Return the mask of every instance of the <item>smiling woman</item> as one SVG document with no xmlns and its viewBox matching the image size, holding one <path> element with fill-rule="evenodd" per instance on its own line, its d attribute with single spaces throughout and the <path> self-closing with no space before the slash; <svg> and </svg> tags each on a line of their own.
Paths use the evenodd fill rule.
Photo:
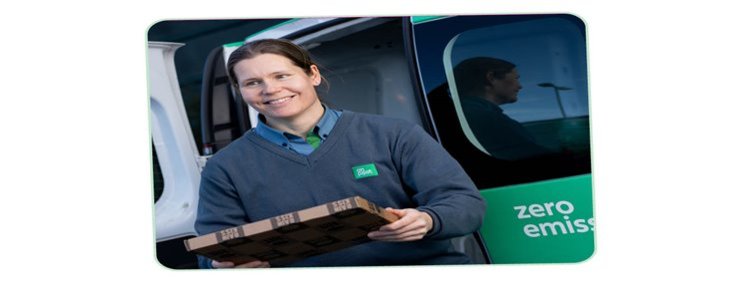
<svg viewBox="0 0 742 283">
<path fill-rule="evenodd" d="M 315 88 L 323 81 L 319 70 L 306 50 L 286 40 L 266 39 L 245 44 L 231 54 L 226 67 L 231 81 L 245 102 L 259 113 L 258 125 L 211 157 L 202 172 L 196 228 L 198 234 L 202 235 L 352 196 L 359 196 L 388 209 L 400 219 L 367 234 L 371 242 L 293 262 L 289 266 L 338 266 L 444 264 L 467 264 L 473 262 L 469 256 L 453 247 L 451 239 L 473 233 L 480 227 L 486 206 L 471 180 L 453 158 L 418 125 L 403 120 L 331 108 L 321 103 Z M 241 268 L 271 267 L 270 258 L 260 258 L 236 266 L 229 256 L 216 255 L 213 259 L 200 257 L 200 267 Z"/>
</svg>

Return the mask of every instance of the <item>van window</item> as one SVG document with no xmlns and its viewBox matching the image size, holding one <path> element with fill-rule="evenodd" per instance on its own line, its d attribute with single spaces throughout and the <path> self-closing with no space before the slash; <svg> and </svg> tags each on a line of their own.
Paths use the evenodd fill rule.
<svg viewBox="0 0 742 283">
<path fill-rule="evenodd" d="M 580 37 L 580 32 L 572 23 L 562 19 L 549 18 L 538 20 L 512 23 L 469 30 L 455 36 L 447 45 L 443 58 L 447 79 L 461 124 L 469 140 L 485 153 L 501 159 L 510 160 L 526 159 L 543 155 L 557 153 L 563 149 L 576 149 L 571 137 L 578 131 L 586 130 L 588 110 L 584 41 Z"/>
<path fill-rule="evenodd" d="M 587 71 L 584 26 L 580 20 L 568 15 L 531 15 L 499 17 L 452 17 L 415 26 L 416 43 L 424 86 L 433 119 L 443 145 L 463 166 L 481 189 L 590 173 L 589 121 Z"/>
</svg>

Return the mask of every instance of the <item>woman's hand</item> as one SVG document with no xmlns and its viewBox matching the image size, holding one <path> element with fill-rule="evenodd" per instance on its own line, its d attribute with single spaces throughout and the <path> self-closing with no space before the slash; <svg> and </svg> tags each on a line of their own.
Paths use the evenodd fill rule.
<svg viewBox="0 0 742 283">
<path fill-rule="evenodd" d="M 396 221 L 380 227 L 378 231 L 369 232 L 368 237 L 373 240 L 398 242 L 403 241 L 413 241 L 422 239 L 433 227 L 433 221 L 431 217 L 428 213 L 419 211 L 415 209 L 399 209 L 387 208 L 385 209 L 401 218 Z"/>
<path fill-rule="evenodd" d="M 258 261 L 254 261 L 241 264 L 236 266 L 233 262 L 229 262 L 227 261 L 221 262 L 214 260 L 212 260 L 212 266 L 215 268 L 266 268 L 270 267 L 270 266 L 269 262 Z"/>
</svg>

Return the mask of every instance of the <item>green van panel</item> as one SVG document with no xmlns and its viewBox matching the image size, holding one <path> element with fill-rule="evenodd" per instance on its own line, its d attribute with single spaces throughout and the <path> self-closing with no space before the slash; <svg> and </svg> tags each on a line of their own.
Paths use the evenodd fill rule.
<svg viewBox="0 0 742 283">
<path fill-rule="evenodd" d="M 434 20 L 441 18 L 444 18 L 444 16 L 412 16 L 411 19 L 412 24 L 417 24 Z"/>
<path fill-rule="evenodd" d="M 272 26 L 255 33 L 252 34 L 246 37 L 244 41 L 246 42 L 247 41 L 251 38 L 260 34 L 277 28 L 287 24 L 295 22 L 301 19 L 297 18 L 293 18 L 295 19 L 290 19 Z"/>
<path fill-rule="evenodd" d="M 594 253 L 594 226 L 592 194 L 592 178 L 590 174 L 576 176 L 539 182 L 487 189 L 480 191 L 487 202 L 488 207 L 483 226 L 480 231 L 493 263 L 497 264 L 510 263 L 562 263 L 579 262 L 587 259 Z"/>
<path fill-rule="evenodd" d="M 238 42 L 228 43 L 223 45 L 224 48 L 235 47 L 239 47 L 243 45 L 244 43 L 244 41 L 240 41 Z"/>
</svg>

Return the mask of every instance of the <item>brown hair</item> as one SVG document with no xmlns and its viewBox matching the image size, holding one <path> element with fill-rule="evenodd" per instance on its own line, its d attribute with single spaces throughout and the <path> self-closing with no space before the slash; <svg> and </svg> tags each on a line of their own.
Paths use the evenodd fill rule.
<svg viewBox="0 0 742 283">
<path fill-rule="evenodd" d="M 230 81 L 235 87 L 239 89 L 237 78 L 234 72 L 234 66 L 243 60 L 250 59 L 262 54 L 273 54 L 285 57 L 291 61 L 295 65 L 304 70 L 308 75 L 311 74 L 311 66 L 316 64 L 311 58 L 309 52 L 305 49 L 295 44 L 288 40 L 282 39 L 263 39 L 244 44 L 233 52 L 231 54 L 227 62 L 227 69 Z M 324 82 L 324 77 L 322 81 Z"/>
<path fill-rule="evenodd" d="M 497 79 L 502 79 L 516 67 L 513 63 L 500 59 L 488 57 L 476 57 L 467 59 L 461 62 L 454 67 L 454 75 L 456 84 L 459 94 L 466 95 L 476 95 L 483 91 L 488 82 L 487 75 L 490 71 L 492 76 Z"/>
</svg>

